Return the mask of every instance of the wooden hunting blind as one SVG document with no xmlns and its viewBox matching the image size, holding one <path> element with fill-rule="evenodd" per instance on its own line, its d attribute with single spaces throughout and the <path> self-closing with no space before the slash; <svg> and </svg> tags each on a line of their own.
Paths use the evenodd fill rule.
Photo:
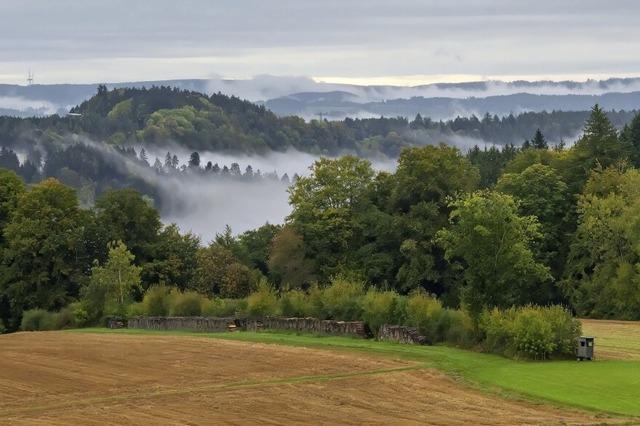
<svg viewBox="0 0 640 426">
<path fill-rule="evenodd" d="M 577 359 L 581 361 L 584 360 L 594 360 L 594 348 L 595 338 L 588 336 L 582 336 L 578 340 Z"/>
</svg>

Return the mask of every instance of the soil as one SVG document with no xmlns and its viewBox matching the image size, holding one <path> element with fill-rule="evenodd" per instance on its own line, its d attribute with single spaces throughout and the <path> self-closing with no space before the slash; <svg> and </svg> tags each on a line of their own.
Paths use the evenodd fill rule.
<svg viewBox="0 0 640 426">
<path fill-rule="evenodd" d="M 238 424 L 428 424 L 437 425 L 460 424 L 488 425 L 545 424 L 599 424 L 620 422 L 619 418 L 501 397 L 471 388 L 441 373 L 408 361 L 372 357 L 362 354 L 182 336 L 49 332 L 36 333 L 19 333 L 0 336 L 0 424 L 48 425 L 169 424 Z"/>
</svg>

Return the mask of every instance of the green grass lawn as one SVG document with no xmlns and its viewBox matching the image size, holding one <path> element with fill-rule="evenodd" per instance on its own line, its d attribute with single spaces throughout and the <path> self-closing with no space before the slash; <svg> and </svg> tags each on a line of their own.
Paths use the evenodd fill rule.
<svg viewBox="0 0 640 426">
<path fill-rule="evenodd" d="M 483 389 L 548 401 L 587 409 L 627 415 L 640 416 L 640 361 L 621 361 L 607 360 L 591 362 L 564 361 L 546 362 L 534 362 L 516 361 L 493 355 L 479 353 L 443 346 L 417 346 L 342 337 L 325 337 L 267 332 L 214 333 L 210 334 L 174 331 L 85 329 L 72 332 L 96 332 L 138 334 L 162 334 L 183 335 L 320 348 L 329 348 L 335 350 L 362 351 L 371 354 L 420 362 L 426 367 L 432 367 L 465 380 Z"/>
</svg>

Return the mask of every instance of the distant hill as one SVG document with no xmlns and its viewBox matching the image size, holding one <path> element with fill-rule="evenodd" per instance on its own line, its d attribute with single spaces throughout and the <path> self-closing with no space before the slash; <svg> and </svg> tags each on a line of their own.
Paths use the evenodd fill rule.
<svg viewBox="0 0 640 426">
<path fill-rule="evenodd" d="M 526 112 L 555 111 L 586 111 L 596 103 L 608 110 L 631 110 L 640 108 L 640 91 L 626 93 L 606 93 L 599 95 L 543 95 L 524 93 L 483 97 L 472 97 L 463 99 L 439 97 L 414 97 L 407 99 L 398 99 L 361 103 L 358 97 L 347 92 L 324 92 L 294 94 L 270 100 L 264 103 L 267 108 L 279 115 L 296 115 L 308 118 L 322 116 L 331 119 L 342 119 L 346 117 L 394 117 L 399 116 L 411 118 L 418 114 L 437 120 L 454 118 L 458 116 L 481 116 L 486 113 L 501 116 Z"/>
<path fill-rule="evenodd" d="M 352 108 L 369 106 L 353 103 L 355 95 L 340 91 L 324 93 L 302 93 L 283 98 L 282 102 L 314 105 L 315 119 L 307 122 L 298 117 L 276 114 L 265 106 L 218 93 L 212 95 L 165 86 L 109 89 L 99 85 L 95 95 L 69 110 L 71 115 L 24 118 L 0 117 L 0 146 L 23 148 L 73 138 L 84 138 L 117 146 L 146 146 L 158 148 L 174 145 L 191 150 L 260 154 L 291 149 L 321 155 L 335 155 L 349 153 L 370 157 L 380 155 L 395 157 L 407 146 L 445 142 L 467 148 L 476 144 L 519 145 L 540 129 L 551 143 L 570 142 L 577 137 L 592 105 L 600 101 L 605 108 L 611 108 L 611 103 L 624 101 L 625 111 L 609 111 L 609 116 L 616 127 L 622 128 L 635 114 L 634 101 L 640 93 L 593 95 L 569 95 L 577 111 L 528 112 L 518 114 L 470 114 L 450 120 L 438 120 L 424 113 L 417 119 L 407 119 L 400 113 L 408 101 L 434 112 L 442 99 L 413 98 L 407 101 L 391 101 L 372 104 L 379 108 L 375 118 L 326 120 L 330 110 L 327 106 L 337 104 Z M 516 97 L 529 105 L 543 102 L 547 96 L 522 94 L 480 99 L 455 100 L 456 104 L 479 108 L 491 101 L 493 105 L 510 104 L 504 99 Z"/>
<path fill-rule="evenodd" d="M 92 97 L 96 93 L 99 83 L 93 84 L 34 84 L 29 86 L 0 84 L 0 115 L 24 117 L 31 116 L 39 116 L 58 113 L 63 114 L 67 112 L 73 107 Z M 183 80 L 171 80 L 113 83 L 105 84 L 108 89 L 124 88 L 126 87 L 137 88 L 157 86 L 165 86 L 206 93 L 208 89 L 208 80 L 200 79 L 187 79 Z"/>
<path fill-rule="evenodd" d="M 570 111 L 583 111 L 598 102 L 608 109 L 634 109 L 639 107 L 640 78 L 615 78 L 582 82 L 568 81 L 516 81 L 512 82 L 490 81 L 427 84 L 410 87 L 385 85 L 369 86 L 318 82 L 306 77 L 281 77 L 264 75 L 248 79 L 192 79 L 106 83 L 108 89 L 131 87 L 135 88 L 165 86 L 208 94 L 219 92 L 262 104 L 279 115 L 296 115 L 308 119 L 319 117 L 334 119 L 362 117 L 401 116 L 412 118 L 418 113 L 439 120 L 471 115 L 495 114 L 503 116 L 513 113 L 561 110 Z M 57 113 L 61 114 L 96 94 L 97 84 L 0 85 L 0 115 L 21 116 L 39 116 Z"/>
</svg>

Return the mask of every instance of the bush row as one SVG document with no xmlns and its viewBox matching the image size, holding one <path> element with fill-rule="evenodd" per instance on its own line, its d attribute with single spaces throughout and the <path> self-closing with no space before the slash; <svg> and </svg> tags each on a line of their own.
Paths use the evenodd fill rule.
<svg viewBox="0 0 640 426">
<path fill-rule="evenodd" d="M 383 291 L 372 288 L 367 289 L 363 283 L 336 277 L 328 287 L 313 286 L 308 291 L 292 290 L 279 293 L 265 281 L 260 282 L 257 289 L 245 299 L 211 299 L 195 292 L 180 292 L 175 289 L 160 285 L 149 288 L 141 302 L 130 304 L 125 313 L 130 316 L 194 316 L 227 317 L 232 316 L 256 318 L 269 316 L 305 317 L 351 321 L 363 320 L 375 335 L 383 324 L 405 325 L 415 327 L 432 343 L 445 343 L 465 347 L 477 347 L 483 350 L 512 357 L 540 359 L 573 355 L 576 342 L 581 330 L 579 321 L 573 318 L 569 311 L 561 307 L 539 307 L 529 306 L 504 310 L 496 309 L 485 311 L 476 323 L 465 311 L 446 308 L 435 298 L 423 292 L 415 292 L 405 297 L 393 291 Z M 25 312 L 22 323 L 22 330 L 48 330 L 81 326 L 85 325 L 89 316 L 81 304 L 74 304 L 57 313 L 35 310 Z"/>
<path fill-rule="evenodd" d="M 40 309 L 36 309 L 24 311 L 21 323 L 21 329 L 24 331 L 40 331 L 65 329 L 81 327 L 86 325 L 87 315 L 78 303 L 74 303 L 63 309 L 58 312 L 50 312 Z"/>
<path fill-rule="evenodd" d="M 349 321 L 360 320 L 364 321 L 375 336 L 382 324 L 396 324 L 417 327 L 430 342 L 447 342 L 459 345 L 470 345 L 473 339 L 474 331 L 472 322 L 465 312 L 444 308 L 438 300 L 422 292 L 415 292 L 408 296 L 402 296 L 393 291 L 366 290 L 363 283 L 337 278 L 329 286 L 322 288 L 315 286 L 306 291 L 298 290 L 289 290 L 279 294 L 266 281 L 262 281 L 256 290 L 244 299 L 209 299 L 197 293 L 191 292 L 181 293 L 163 286 L 156 286 L 149 289 L 141 302 L 129 306 L 128 312 L 129 316 L 210 316 L 214 317 L 237 316 L 256 318 L 268 316 L 309 317 Z"/>
</svg>

